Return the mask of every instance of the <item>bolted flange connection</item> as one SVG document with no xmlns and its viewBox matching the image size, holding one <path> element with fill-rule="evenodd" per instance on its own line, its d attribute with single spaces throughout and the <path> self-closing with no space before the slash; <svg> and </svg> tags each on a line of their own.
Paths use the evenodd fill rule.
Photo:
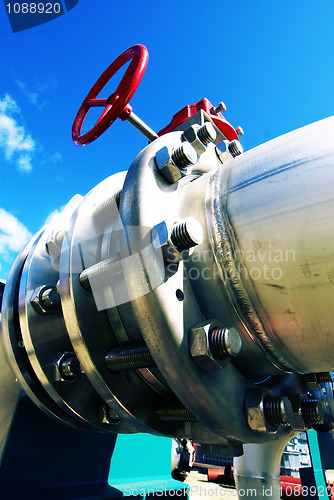
<svg viewBox="0 0 334 500">
<path fill-rule="evenodd" d="M 241 337 L 234 327 L 228 329 L 220 326 L 218 322 L 203 322 L 192 328 L 189 333 L 189 344 L 191 356 L 197 365 L 204 370 L 208 371 L 220 369 L 228 363 L 232 357 L 237 356 L 241 350 L 242 344 Z"/>
<path fill-rule="evenodd" d="M 165 146 L 158 151 L 155 156 L 155 162 L 161 175 L 172 184 L 186 175 L 187 166 L 188 167 L 196 164 L 198 159 L 196 150 L 194 148 L 189 142 L 183 142 L 179 147 L 175 149 Z"/>
<path fill-rule="evenodd" d="M 152 243 L 155 248 L 162 250 L 163 257 L 166 262 L 179 262 L 187 251 L 203 242 L 203 231 L 200 223 L 195 218 L 190 217 L 171 225 L 168 224 L 164 221 L 153 227 L 152 234 Z"/>
<path fill-rule="evenodd" d="M 116 348 L 112 349 L 106 354 L 105 358 L 105 362 L 108 369 L 112 371 L 117 371 L 125 369 L 135 369 L 146 368 L 155 366 L 155 363 L 153 359 L 147 346 L 145 345 L 135 345 L 133 346 Z"/>
<path fill-rule="evenodd" d="M 245 400 L 245 409 L 248 425 L 252 430 L 260 432 L 276 432 L 279 426 L 287 426 L 293 421 L 293 407 L 288 397 L 284 396 L 275 396 L 269 391 L 265 391 L 260 388 L 252 389 L 247 392 Z"/>
<path fill-rule="evenodd" d="M 211 122 L 205 122 L 202 126 L 195 124 L 188 128 L 182 135 L 182 139 L 189 142 L 194 148 L 199 156 L 206 151 L 206 146 L 210 143 L 215 141 L 217 136 L 216 130 Z"/>
<path fill-rule="evenodd" d="M 41 314 L 51 314 L 59 311 L 61 299 L 56 286 L 47 285 L 40 287 L 33 292 L 30 302 L 35 311 Z"/>
</svg>

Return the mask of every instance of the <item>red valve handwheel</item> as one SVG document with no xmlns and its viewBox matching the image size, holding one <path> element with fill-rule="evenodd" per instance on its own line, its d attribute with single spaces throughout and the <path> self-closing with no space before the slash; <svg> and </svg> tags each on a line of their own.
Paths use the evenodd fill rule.
<svg viewBox="0 0 334 500">
<path fill-rule="evenodd" d="M 132 110 L 132 108 L 128 103 L 135 92 L 144 74 L 148 60 L 148 52 L 145 46 L 139 44 L 131 47 L 121 54 L 104 72 L 96 82 L 84 100 L 78 112 L 73 124 L 72 131 L 72 138 L 75 144 L 80 145 L 85 145 L 90 143 L 96 139 L 119 117 L 124 120 L 128 117 Z M 126 63 L 132 59 L 132 60 L 115 92 L 106 99 L 96 99 L 97 96 L 114 74 Z M 80 136 L 82 126 L 89 109 L 96 106 L 100 106 L 105 108 L 97 122 L 89 131 Z"/>
</svg>

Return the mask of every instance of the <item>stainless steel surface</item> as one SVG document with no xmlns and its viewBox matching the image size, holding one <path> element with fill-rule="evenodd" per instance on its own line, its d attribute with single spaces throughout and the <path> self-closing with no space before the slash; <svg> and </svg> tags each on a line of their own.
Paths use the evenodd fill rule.
<svg viewBox="0 0 334 500">
<path fill-rule="evenodd" d="M 281 499 L 280 492 L 280 467 L 282 452 L 295 432 L 287 430 L 285 434 L 281 435 L 279 439 L 261 445 L 251 444 L 244 445 L 244 455 L 234 458 L 233 471 L 239 498 L 248 498 L 250 497 L 277 500 Z"/>
<path fill-rule="evenodd" d="M 280 137 L 243 154 L 227 164 L 225 169 L 219 169 L 212 178 L 208 206 L 210 236 L 220 275 L 240 319 L 253 342 L 281 369 L 303 373 L 329 371 L 333 368 L 332 352 L 334 345 L 334 338 L 327 330 L 333 321 L 331 304 L 334 298 L 332 274 L 333 263 L 334 201 L 332 188 L 334 181 L 334 150 L 332 138 L 334 131 L 334 118 L 331 117 Z"/>
</svg>

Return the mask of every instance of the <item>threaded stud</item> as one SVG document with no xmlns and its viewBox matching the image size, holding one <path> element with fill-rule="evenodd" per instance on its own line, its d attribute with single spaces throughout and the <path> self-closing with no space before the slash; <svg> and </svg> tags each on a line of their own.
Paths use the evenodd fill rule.
<svg viewBox="0 0 334 500">
<path fill-rule="evenodd" d="M 203 239 L 203 234 L 202 227 L 196 219 L 192 218 L 188 218 L 183 221 L 176 224 L 172 229 L 170 238 L 173 244 L 177 249 L 181 251 L 190 249 L 190 248 L 202 243 Z"/>
<path fill-rule="evenodd" d="M 110 215 L 118 217 L 118 211 L 119 210 L 115 210 L 115 205 L 117 209 L 118 209 L 122 193 L 122 189 L 119 189 L 110 197 L 101 201 L 100 203 L 95 205 L 92 215 L 94 219 L 99 221 L 104 219 L 110 220 Z M 115 214 L 112 212 L 116 212 Z"/>
<path fill-rule="evenodd" d="M 206 145 L 216 140 L 217 134 L 215 129 L 211 122 L 205 122 L 197 131 L 197 133 L 198 137 L 203 144 Z"/>
<path fill-rule="evenodd" d="M 187 142 L 183 142 L 178 148 L 173 151 L 172 156 L 172 160 L 176 166 L 182 170 L 186 169 L 188 166 L 196 164 L 197 160 L 197 155 L 196 151 L 192 145 Z"/>
<path fill-rule="evenodd" d="M 275 426 L 288 425 L 292 421 L 293 415 L 293 410 L 290 400 L 285 396 L 269 396 L 265 401 L 265 415 L 271 425 Z"/>
<path fill-rule="evenodd" d="M 122 274 L 123 270 L 122 265 L 122 261 L 120 260 L 114 261 L 111 257 L 88 268 L 81 272 L 79 279 L 81 286 L 87 290 L 94 289 L 94 286 L 101 288 L 106 286 L 110 286 L 112 279 L 118 275 Z"/>
<path fill-rule="evenodd" d="M 226 329 L 222 328 L 214 328 L 210 333 L 210 339 L 209 337 L 210 347 L 211 351 L 215 358 L 220 359 L 227 359 L 225 358 L 231 356 L 233 357 L 238 355 L 240 351 L 242 346 L 242 342 L 241 338 L 239 334 L 235 328 Z"/>
<path fill-rule="evenodd" d="M 243 153 L 243 149 L 242 146 L 238 140 L 233 140 L 228 144 L 228 148 L 230 153 L 232 156 L 232 157 L 236 157 L 242 154 Z"/>
<path fill-rule="evenodd" d="M 302 416 L 306 424 L 311 424 L 311 425 L 323 423 L 323 412 L 320 404 L 318 400 L 314 399 L 302 399 L 301 402 L 301 410 Z"/>
<path fill-rule="evenodd" d="M 146 368 L 151 367 L 156 365 L 153 359 L 147 346 L 145 345 L 139 345 L 137 346 L 133 346 L 121 348 L 116 348 L 109 351 L 105 357 L 105 362 L 108 369 L 112 371 L 119 371 L 125 369 L 135 369 Z"/>
<path fill-rule="evenodd" d="M 319 383 L 327 383 L 332 382 L 332 378 L 330 372 L 319 372 L 315 374 L 316 381 Z"/>
<path fill-rule="evenodd" d="M 165 422 L 197 422 L 196 418 L 188 409 L 184 408 L 163 408 L 157 410 L 157 415 L 159 419 Z"/>
</svg>

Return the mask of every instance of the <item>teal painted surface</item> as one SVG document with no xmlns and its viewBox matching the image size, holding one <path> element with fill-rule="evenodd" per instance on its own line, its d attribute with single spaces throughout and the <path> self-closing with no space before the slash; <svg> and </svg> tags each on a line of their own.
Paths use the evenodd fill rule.
<svg viewBox="0 0 334 500">
<path fill-rule="evenodd" d="M 319 498 L 328 498 L 326 493 L 327 486 L 323 469 L 322 464 L 321 457 L 318 440 L 317 433 L 315 430 L 308 430 L 307 433 L 310 453 L 317 490 L 320 494 L 319 493 Z"/>
<path fill-rule="evenodd" d="M 118 434 L 115 447 L 112 457 L 108 481 L 108 484 L 120 490 L 125 496 L 132 495 L 145 495 L 149 493 L 178 489 L 188 489 L 187 485 L 171 478 L 171 465 L 172 439 L 140 433 L 138 434 Z"/>
</svg>

